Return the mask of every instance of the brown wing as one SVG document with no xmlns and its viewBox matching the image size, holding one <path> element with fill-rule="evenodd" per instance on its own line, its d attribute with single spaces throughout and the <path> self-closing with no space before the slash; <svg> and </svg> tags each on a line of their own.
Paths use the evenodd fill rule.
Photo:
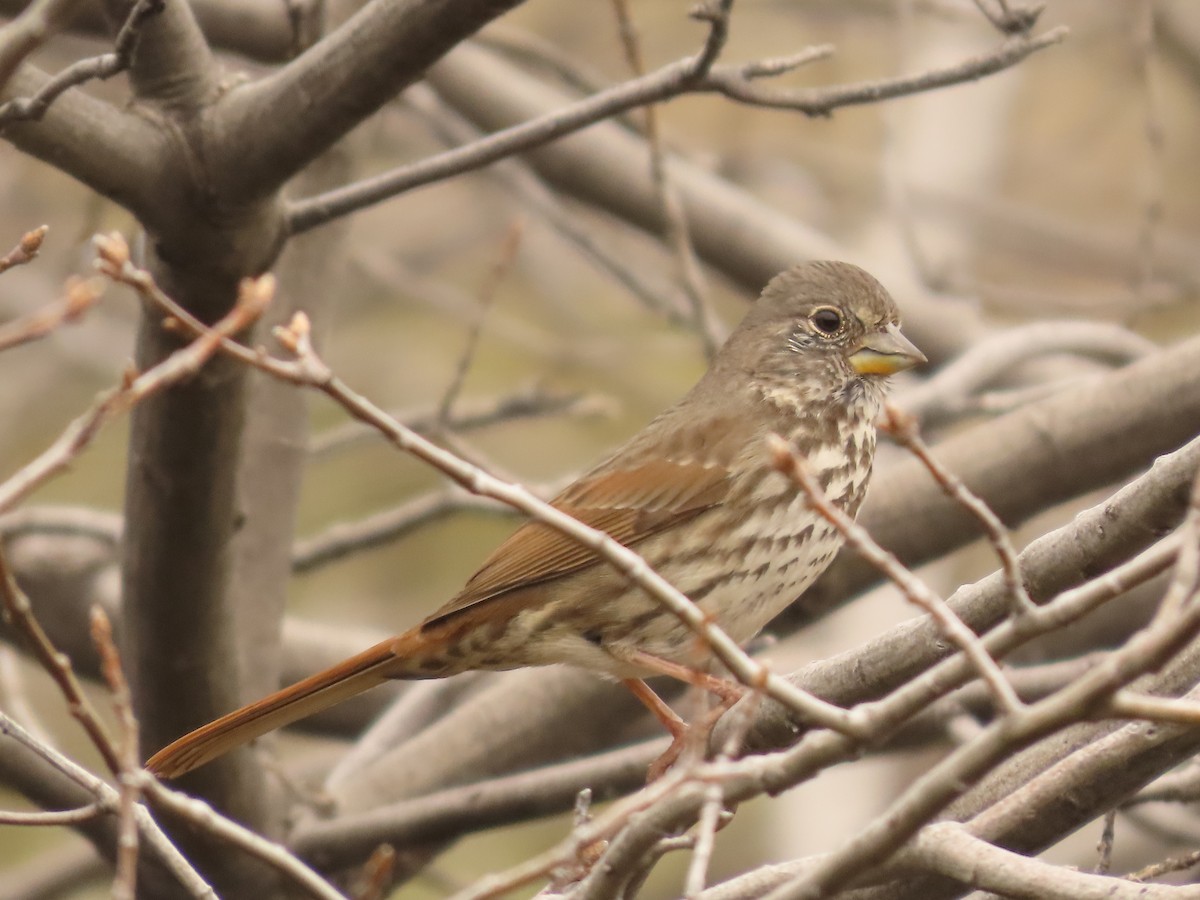
<svg viewBox="0 0 1200 900">
<path fill-rule="evenodd" d="M 729 472 L 723 465 L 681 464 L 659 459 L 646 461 L 638 466 L 593 474 L 573 484 L 551 502 L 554 506 L 592 527 L 606 532 L 621 544 L 631 546 L 721 503 L 729 488 Z M 553 528 L 538 522 L 526 523 L 495 550 L 457 596 L 423 623 L 427 626 L 477 604 L 516 589 L 558 578 L 598 563 L 598 558 L 591 550 Z"/>
</svg>

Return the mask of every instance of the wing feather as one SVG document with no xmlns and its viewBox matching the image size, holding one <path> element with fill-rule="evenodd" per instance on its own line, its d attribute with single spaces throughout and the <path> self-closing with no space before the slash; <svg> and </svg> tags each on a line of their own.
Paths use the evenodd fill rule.
<svg viewBox="0 0 1200 900">
<path fill-rule="evenodd" d="M 577 481 L 551 502 L 557 508 L 592 527 L 604 531 L 624 546 L 633 547 L 648 537 L 675 526 L 722 502 L 729 489 L 729 471 L 722 465 L 706 465 L 696 462 L 678 463 L 663 459 L 650 459 L 637 466 L 601 471 Z M 599 562 L 593 551 L 548 525 L 531 521 L 522 526 L 495 550 L 457 596 L 423 623 L 427 627 L 469 608 L 515 590 L 566 576 Z"/>
</svg>

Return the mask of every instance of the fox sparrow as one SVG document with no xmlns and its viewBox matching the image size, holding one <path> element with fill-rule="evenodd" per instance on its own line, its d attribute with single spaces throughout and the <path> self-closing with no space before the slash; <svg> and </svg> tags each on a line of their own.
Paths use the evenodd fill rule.
<svg viewBox="0 0 1200 900">
<path fill-rule="evenodd" d="M 772 279 L 696 387 L 613 454 L 554 498 L 553 505 L 629 546 L 705 611 L 737 642 L 748 640 L 813 582 L 840 549 L 839 533 L 809 508 L 803 495 L 769 464 L 766 436 L 776 432 L 791 441 L 831 501 L 852 515 L 864 496 L 875 447 L 875 422 L 881 410 L 887 376 L 924 361 L 923 354 L 900 333 L 895 302 L 872 276 L 851 264 L 818 261 L 794 267 Z M 640 679 L 658 672 L 712 688 L 724 684 L 700 671 L 699 644 L 684 624 L 583 546 L 545 524 L 525 523 L 491 555 L 455 598 L 417 626 L 322 672 L 214 721 L 179 739 L 149 759 L 148 768 L 168 778 L 182 774 L 250 740 L 391 679 L 437 678 L 475 669 L 500 670 L 565 662 L 622 679 L 677 734 L 679 721 Z"/>
</svg>

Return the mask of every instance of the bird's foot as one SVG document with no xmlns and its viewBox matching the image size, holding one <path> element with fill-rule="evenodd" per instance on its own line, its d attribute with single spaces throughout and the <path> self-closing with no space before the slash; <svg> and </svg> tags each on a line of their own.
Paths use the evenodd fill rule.
<svg viewBox="0 0 1200 900">
<path fill-rule="evenodd" d="M 652 763 L 647 772 L 647 784 L 652 783 L 660 778 L 686 753 L 693 758 L 698 759 L 703 758 L 706 754 L 712 728 L 729 707 L 724 704 L 706 712 L 697 723 L 689 725 L 676 717 L 676 725 L 667 728 L 672 732 L 673 741 L 667 750 Z"/>
</svg>

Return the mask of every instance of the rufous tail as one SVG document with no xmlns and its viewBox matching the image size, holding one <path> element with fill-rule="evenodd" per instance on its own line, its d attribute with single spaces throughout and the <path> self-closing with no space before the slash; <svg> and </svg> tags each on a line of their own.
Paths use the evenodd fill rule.
<svg viewBox="0 0 1200 900">
<path fill-rule="evenodd" d="M 338 664 L 213 721 L 183 736 L 158 752 L 147 761 L 146 767 L 160 777 L 173 778 L 190 771 L 268 732 L 309 716 L 349 698 L 400 674 L 397 653 L 413 634 L 409 634 L 380 643 Z"/>
</svg>

